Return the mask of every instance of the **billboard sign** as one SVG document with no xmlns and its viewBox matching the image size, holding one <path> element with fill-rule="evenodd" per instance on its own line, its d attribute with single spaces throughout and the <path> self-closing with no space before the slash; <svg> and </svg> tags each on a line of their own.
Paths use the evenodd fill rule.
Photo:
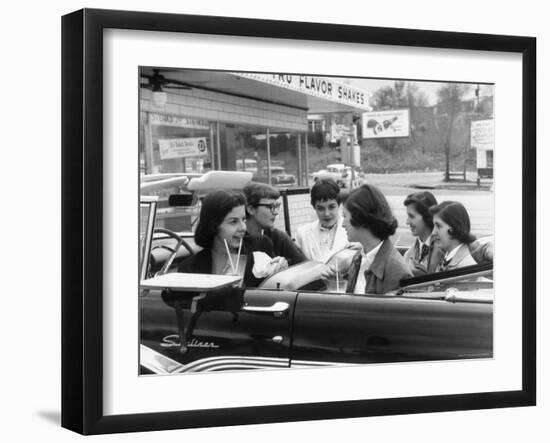
<svg viewBox="0 0 550 443">
<path fill-rule="evenodd" d="M 470 145 L 472 149 L 476 149 L 477 169 L 492 167 L 492 157 L 494 149 L 494 122 L 491 118 L 487 120 L 471 121 L 471 131 Z"/>
<path fill-rule="evenodd" d="M 199 138 L 188 138 L 166 139 L 159 139 L 160 157 L 162 160 L 180 158 L 199 157 L 207 155 L 207 142 L 205 137 L 201 137 Z"/>
<path fill-rule="evenodd" d="M 408 109 L 402 109 L 400 110 L 377 111 L 371 112 L 366 112 L 362 114 L 362 135 L 363 139 L 393 138 L 394 137 L 408 137 L 410 132 L 409 111 Z"/>
<path fill-rule="evenodd" d="M 476 149 L 487 150 L 494 150 L 494 128 L 493 119 L 487 120 L 480 120 L 471 122 L 471 147 Z"/>
</svg>

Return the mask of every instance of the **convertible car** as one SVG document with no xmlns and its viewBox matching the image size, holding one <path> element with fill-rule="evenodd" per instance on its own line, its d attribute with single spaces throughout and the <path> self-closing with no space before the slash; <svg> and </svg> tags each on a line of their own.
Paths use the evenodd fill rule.
<svg viewBox="0 0 550 443">
<path fill-rule="evenodd" d="M 399 290 L 383 295 L 359 295 L 346 292 L 346 274 L 342 274 L 329 281 L 322 280 L 321 275 L 326 263 L 306 262 L 293 266 L 266 279 L 256 288 L 235 288 L 235 277 L 217 275 L 183 274 L 175 272 L 178 262 L 184 257 L 197 251 L 192 232 L 175 232 L 156 225 L 159 197 L 142 195 L 140 206 L 140 374 L 173 374 L 189 372 L 277 368 L 298 368 L 340 365 L 484 358 L 493 358 L 493 302 L 492 265 L 480 265 L 404 280 Z M 213 171 L 209 177 L 193 178 L 187 185 L 187 195 L 169 199 L 173 204 L 183 203 L 182 215 L 190 216 L 189 205 L 195 205 L 195 218 L 200 204 L 200 195 L 218 180 L 227 183 L 222 171 Z M 196 305 L 213 291 L 225 291 L 227 298 L 238 294 L 244 301 L 238 311 L 211 310 L 203 312 Z M 356 251 L 352 249 L 344 249 L 333 256 L 328 263 L 344 270 Z M 251 177 L 241 175 L 237 181 L 241 187 Z"/>
</svg>

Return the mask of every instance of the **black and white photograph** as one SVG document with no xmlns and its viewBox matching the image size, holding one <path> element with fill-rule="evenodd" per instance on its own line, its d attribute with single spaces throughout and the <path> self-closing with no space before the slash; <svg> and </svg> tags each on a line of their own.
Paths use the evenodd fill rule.
<svg viewBox="0 0 550 443">
<path fill-rule="evenodd" d="M 94 434 L 346 419 L 529 406 L 536 405 L 536 173 L 535 38 L 366 26 L 147 12 L 85 9 L 64 15 L 62 22 L 62 259 L 62 426 L 82 434 Z"/>
<path fill-rule="evenodd" d="M 139 66 L 139 134 L 135 162 L 139 175 L 139 340 L 139 372 L 141 376 L 272 369 L 317 369 L 329 366 L 384 364 L 493 358 L 493 307 L 495 303 L 493 253 L 500 245 L 494 234 L 495 161 L 494 83 L 398 78 L 363 78 L 287 72 L 240 72 L 153 66 Z"/>
<path fill-rule="evenodd" d="M 358 440 L 407 443 L 547 442 L 550 410 L 549 296 L 550 156 L 544 142 L 550 115 L 550 29 L 543 2 L 416 1 L 394 0 L 390 3 L 279 0 L 271 3 L 246 0 L 195 2 L 128 0 L 9 2 L 2 9 L 2 186 L 4 201 L 2 256 L 2 442 L 24 442 L 241 443 L 342 442 Z"/>
</svg>

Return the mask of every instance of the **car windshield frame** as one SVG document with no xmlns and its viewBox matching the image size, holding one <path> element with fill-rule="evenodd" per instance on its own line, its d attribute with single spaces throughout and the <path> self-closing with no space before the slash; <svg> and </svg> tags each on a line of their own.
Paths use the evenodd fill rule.
<svg viewBox="0 0 550 443">
<path fill-rule="evenodd" d="M 139 247 L 140 272 L 139 277 L 141 282 L 146 278 L 150 260 L 154 229 L 156 220 L 156 214 L 159 197 L 157 196 L 144 196 L 140 196 L 140 230 L 139 242 L 141 243 Z M 145 222 L 145 227 L 141 226 L 141 222 Z M 142 214 L 144 217 L 141 219 Z"/>
</svg>

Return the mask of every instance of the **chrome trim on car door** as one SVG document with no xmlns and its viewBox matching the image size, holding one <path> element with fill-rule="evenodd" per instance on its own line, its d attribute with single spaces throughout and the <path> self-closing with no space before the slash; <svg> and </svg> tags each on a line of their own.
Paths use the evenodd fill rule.
<svg viewBox="0 0 550 443">
<path fill-rule="evenodd" d="M 140 345 L 140 364 L 150 371 L 156 374 L 171 374 L 235 370 L 254 369 L 276 369 L 289 368 L 288 359 L 280 358 L 237 356 L 226 356 L 212 357 L 200 359 L 184 365 L 155 351 L 147 346 Z"/>
<path fill-rule="evenodd" d="M 278 358 L 240 356 L 221 356 L 219 357 L 214 357 L 206 358 L 195 361 L 177 369 L 174 373 L 201 372 L 206 372 L 226 370 L 257 369 L 278 368 L 289 368 L 288 359 Z"/>
</svg>

